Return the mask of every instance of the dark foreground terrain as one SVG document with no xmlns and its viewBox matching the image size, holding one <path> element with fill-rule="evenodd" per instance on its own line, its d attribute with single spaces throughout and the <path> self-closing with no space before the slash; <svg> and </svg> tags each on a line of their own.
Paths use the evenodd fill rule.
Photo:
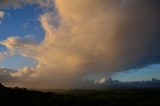
<svg viewBox="0 0 160 106">
<path fill-rule="evenodd" d="M 147 106 L 145 105 L 152 106 L 160 106 L 160 89 L 157 88 L 155 89 L 114 89 L 97 91 L 89 90 L 76 90 L 56 92 L 42 92 L 30 90 L 28 90 L 20 88 L 7 88 L 1 85 L 0 90 L 0 106 L 34 106 L 32 105 L 37 106 L 121 106 L 119 105 L 126 106 Z"/>
</svg>

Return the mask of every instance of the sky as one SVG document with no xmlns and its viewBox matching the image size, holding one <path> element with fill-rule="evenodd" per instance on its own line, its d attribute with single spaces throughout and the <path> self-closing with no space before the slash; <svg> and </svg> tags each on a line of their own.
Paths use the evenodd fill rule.
<svg viewBox="0 0 160 106">
<path fill-rule="evenodd" d="M 71 88 L 77 84 L 80 80 L 87 79 L 100 80 L 104 78 L 111 78 L 123 81 L 135 81 L 150 80 L 154 77 L 155 78 L 160 79 L 160 33 L 160 20 L 159 22 L 160 14 L 160 2 L 157 0 L 118 0 L 51 0 L 1 0 L 0 3 L 0 82 L 4 83 L 9 86 L 14 86 L 34 88 Z"/>
<path fill-rule="evenodd" d="M 17 36 L 22 37 L 33 37 L 37 42 L 41 42 L 42 41 L 44 36 L 44 32 L 41 26 L 40 25 L 40 21 L 39 23 L 38 17 L 42 14 L 44 10 L 37 5 L 25 5 L 25 6 L 18 8 L 5 8 L 0 11 L 4 13 L 3 19 L 1 19 L 0 30 L 0 40 L 2 41 L 8 38 L 9 37 Z M 0 62 L 0 67 L 3 67 L 13 69 L 17 69 L 21 68 L 25 66 L 31 66 L 35 65 L 35 61 L 30 58 L 26 58 L 21 56 L 22 55 L 16 54 L 15 55 L 6 57 L 5 59 Z M 6 51 L 6 47 L 2 45 L 1 44 L 0 51 L 2 52 Z M 16 65 L 15 63 L 16 60 Z M 34 12 L 31 12 L 32 11 Z"/>
</svg>

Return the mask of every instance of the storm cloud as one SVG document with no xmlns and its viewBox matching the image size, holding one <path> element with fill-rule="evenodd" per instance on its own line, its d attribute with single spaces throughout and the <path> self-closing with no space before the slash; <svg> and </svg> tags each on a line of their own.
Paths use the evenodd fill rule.
<svg viewBox="0 0 160 106">
<path fill-rule="evenodd" d="M 160 61 L 160 29 L 159 31 L 160 23 L 160 1 L 156 0 L 51 0 L 49 4 L 49 9 L 39 19 L 43 28 L 45 31 L 45 39 L 40 44 L 36 44 L 31 41 L 22 39 L 23 41 L 19 38 L 15 38 L 14 43 L 8 42 L 10 38 L 4 41 L 1 41 L 1 44 L 8 47 L 8 51 L 12 51 L 17 52 L 22 55 L 28 57 L 35 59 L 39 63 L 36 67 L 21 69 L 15 73 L 11 74 L 11 76 L 17 78 L 25 80 L 18 82 L 24 86 L 31 86 L 51 88 L 64 88 L 71 87 L 82 78 L 87 74 L 99 73 L 100 72 L 105 72 L 109 73 L 122 71 L 130 69 L 139 68 L 145 67 L 152 64 L 158 64 Z M 27 46 L 23 49 L 25 44 L 29 44 L 28 48 Z M 41 5 L 46 2 L 42 0 Z M 38 4 L 41 0 L 38 0 Z"/>
</svg>

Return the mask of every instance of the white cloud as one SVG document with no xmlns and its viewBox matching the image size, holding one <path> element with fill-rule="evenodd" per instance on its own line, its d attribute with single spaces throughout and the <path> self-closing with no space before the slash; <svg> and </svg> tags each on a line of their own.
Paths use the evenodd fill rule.
<svg viewBox="0 0 160 106">
<path fill-rule="evenodd" d="M 104 84 L 107 80 L 107 78 L 105 77 L 103 78 L 102 78 L 96 81 L 96 83 L 100 84 Z"/>
<path fill-rule="evenodd" d="M 5 12 L 1 11 L 0 12 L 0 19 L 3 19 L 5 15 Z"/>
<path fill-rule="evenodd" d="M 0 24 L 2 24 L 2 19 L 4 19 L 5 13 L 6 12 L 0 11 Z"/>
</svg>

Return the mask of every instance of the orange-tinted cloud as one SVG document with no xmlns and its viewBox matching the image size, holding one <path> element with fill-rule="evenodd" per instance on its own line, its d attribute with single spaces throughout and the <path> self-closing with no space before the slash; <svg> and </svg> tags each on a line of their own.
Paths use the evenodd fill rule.
<svg viewBox="0 0 160 106">
<path fill-rule="evenodd" d="M 18 38 L 9 38 L 1 43 L 7 47 L 11 50 L 19 53 L 24 56 L 30 57 L 36 60 L 39 64 L 35 67 L 21 69 L 17 72 L 10 75 L 21 80 L 16 85 L 43 87 L 49 88 L 63 88 L 72 87 L 72 85 L 82 78 L 87 74 L 91 74 L 95 73 L 104 72 L 110 73 L 135 68 L 143 67 L 155 63 L 159 63 L 160 59 L 160 55 L 159 39 L 160 41 L 159 31 L 158 27 L 160 23 L 159 19 L 160 17 L 159 11 L 160 3 L 155 1 L 133 0 L 88 0 L 55 0 L 48 5 L 52 5 L 48 11 L 40 17 L 40 21 L 45 31 L 45 37 L 44 41 L 39 44 L 36 44 L 31 41 Z M 59 20 L 59 24 L 54 24 Z"/>
</svg>

